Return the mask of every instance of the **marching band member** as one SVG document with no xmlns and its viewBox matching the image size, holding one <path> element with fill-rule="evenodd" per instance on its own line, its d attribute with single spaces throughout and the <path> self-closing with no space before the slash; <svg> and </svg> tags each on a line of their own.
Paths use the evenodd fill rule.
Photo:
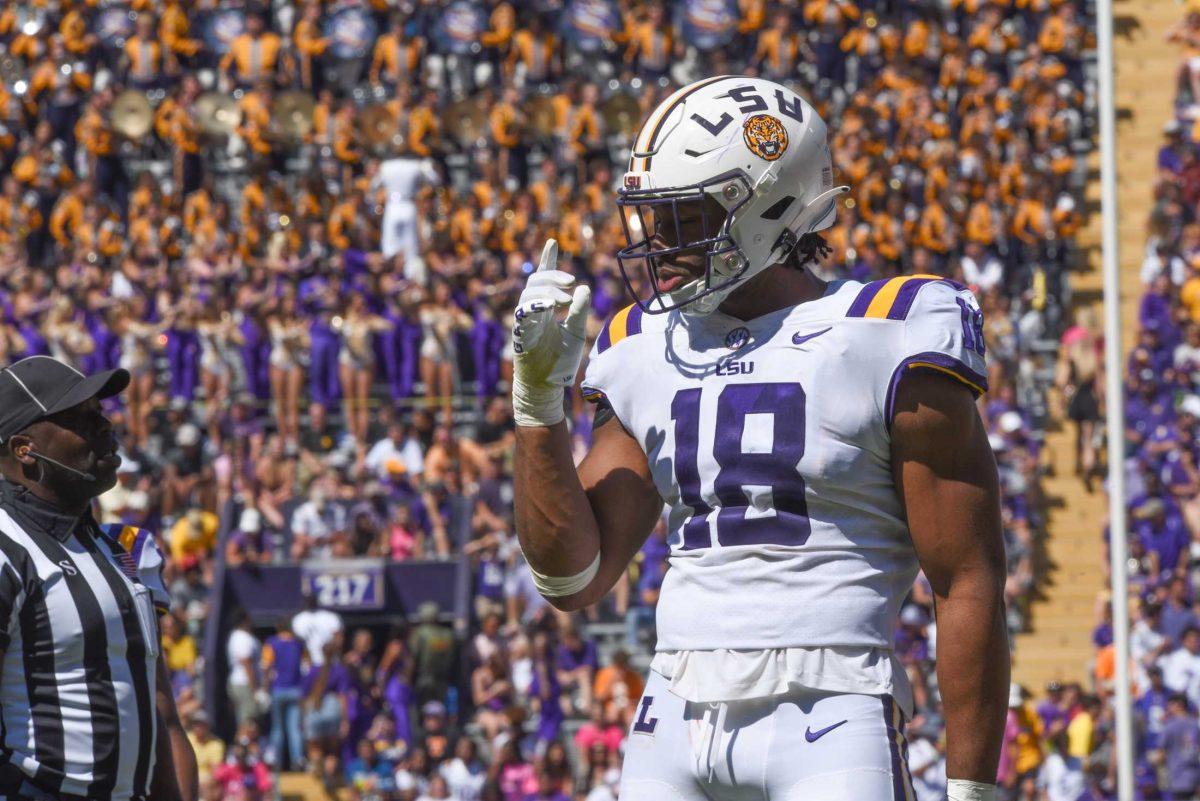
<svg viewBox="0 0 1200 801">
<path fill-rule="evenodd" d="M 158 87 L 162 81 L 162 74 L 166 65 L 164 56 L 171 51 L 165 51 L 159 40 L 152 16 L 148 12 L 138 16 L 136 33 L 126 41 L 123 50 L 126 79 L 131 87 L 145 91 Z"/>
<path fill-rule="evenodd" d="M 397 13 L 392 16 L 392 29 L 378 38 L 373 49 L 369 75 L 369 79 L 372 84 L 382 84 L 394 88 L 419 82 L 419 68 L 425 48 L 424 40 L 418 36 L 408 36 L 405 31 L 407 20 L 403 14 Z"/>
<path fill-rule="evenodd" d="M 159 23 L 159 36 L 162 43 L 178 60 L 188 63 L 200 52 L 203 43 L 190 37 L 190 23 L 187 12 L 178 0 L 166 0 Z"/>
<path fill-rule="evenodd" d="M 329 39 L 322 36 L 320 27 L 321 9 L 317 3 L 311 2 L 304 6 L 301 18 L 296 24 L 293 34 L 293 40 L 300 64 L 300 79 L 302 87 L 310 90 L 314 88 L 314 80 L 320 76 L 314 72 L 314 64 L 319 64 L 321 56 L 326 52 L 330 43 Z"/>
<path fill-rule="evenodd" d="M 265 32 L 263 20 L 258 14 L 248 14 L 246 22 L 246 31 L 233 40 L 228 51 L 220 62 L 220 71 L 231 79 L 236 85 L 246 88 L 256 84 L 264 78 L 272 79 L 282 50 L 282 42 L 279 36 L 272 32 Z"/>
</svg>

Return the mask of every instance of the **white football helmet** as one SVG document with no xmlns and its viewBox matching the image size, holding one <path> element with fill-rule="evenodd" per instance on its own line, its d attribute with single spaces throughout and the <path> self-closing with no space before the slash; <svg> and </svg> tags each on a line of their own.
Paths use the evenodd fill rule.
<svg viewBox="0 0 1200 801">
<path fill-rule="evenodd" d="M 698 81 L 675 92 L 653 111 L 638 134 L 617 200 L 628 244 L 617 255 L 623 276 L 637 298 L 630 275 L 643 274 L 652 290 L 651 296 L 636 299 L 644 311 L 657 314 L 679 308 L 690 314 L 710 314 L 735 287 L 767 267 L 785 260 L 802 236 L 831 227 L 836 216 L 836 198 L 849 187 L 834 187 L 826 126 L 808 102 L 783 85 L 759 78 L 720 76 Z M 707 256 L 705 276 L 662 290 L 659 273 L 665 258 L 685 251 L 702 252 Z M 698 220 L 703 232 L 684 241 L 683 227 L 696 228 Z M 723 211 L 723 220 L 712 204 L 714 199 Z M 681 210 L 688 222 L 681 226 Z"/>
</svg>

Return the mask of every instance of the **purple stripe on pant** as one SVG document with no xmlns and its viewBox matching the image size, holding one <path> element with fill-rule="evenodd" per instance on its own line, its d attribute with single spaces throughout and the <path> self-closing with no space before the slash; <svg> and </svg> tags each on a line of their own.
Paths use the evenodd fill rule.
<svg viewBox="0 0 1200 801">
<path fill-rule="evenodd" d="M 901 762 L 903 757 L 897 742 L 897 735 L 903 733 L 903 719 L 902 715 L 899 732 L 893 724 L 895 717 L 895 702 L 889 694 L 882 697 L 885 727 L 888 738 L 889 751 L 891 759 L 893 790 L 893 801 L 906 801 L 905 782 L 905 775 L 902 769 Z"/>
</svg>

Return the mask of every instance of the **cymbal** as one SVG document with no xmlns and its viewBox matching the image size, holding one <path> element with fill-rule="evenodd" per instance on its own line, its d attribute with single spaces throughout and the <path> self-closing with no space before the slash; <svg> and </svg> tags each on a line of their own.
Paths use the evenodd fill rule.
<svg viewBox="0 0 1200 801">
<path fill-rule="evenodd" d="M 276 96 L 271 107 L 272 120 L 284 137 L 294 142 L 300 142 L 312 131 L 315 102 L 310 93 L 299 91 L 287 91 Z"/>
<path fill-rule="evenodd" d="M 445 117 L 448 128 L 463 147 L 469 147 L 475 144 L 483 134 L 485 130 L 487 115 L 481 104 L 477 100 L 465 99 L 452 105 L 448 110 Z"/>
<path fill-rule="evenodd" d="M 387 151 L 396 149 L 404 142 L 400 131 L 398 119 L 385 105 L 379 104 L 365 108 L 359 115 L 359 126 L 363 139 L 372 150 L 379 151 Z"/>
<path fill-rule="evenodd" d="M 642 112 L 636 98 L 631 94 L 619 92 L 604 102 L 601 107 L 601 113 L 608 131 L 632 135 L 636 132 L 642 116 Z"/>
<path fill-rule="evenodd" d="M 241 112 L 233 98 L 218 92 L 206 92 L 197 98 L 194 106 L 197 117 L 206 134 L 216 137 L 227 136 L 235 130 L 241 121 Z"/>
<path fill-rule="evenodd" d="M 127 90 L 115 98 L 109 111 L 109 120 L 114 130 L 125 138 L 134 141 L 140 140 L 151 130 L 153 119 L 153 112 L 149 101 L 143 92 L 136 90 Z"/>
</svg>

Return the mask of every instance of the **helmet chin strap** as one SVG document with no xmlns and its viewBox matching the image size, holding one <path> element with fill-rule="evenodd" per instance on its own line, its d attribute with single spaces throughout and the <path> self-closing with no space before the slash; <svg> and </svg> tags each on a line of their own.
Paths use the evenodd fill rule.
<svg viewBox="0 0 1200 801">
<path fill-rule="evenodd" d="M 819 225 L 834 211 L 836 201 L 839 196 L 849 191 L 850 187 L 844 185 L 831 188 L 821 193 L 803 206 L 786 226 L 785 231 L 793 234 L 790 238 L 791 245 L 785 247 L 783 242 L 772 251 L 767 263 L 775 263 L 787 257 L 795 243 L 802 237 L 818 229 Z"/>
</svg>

